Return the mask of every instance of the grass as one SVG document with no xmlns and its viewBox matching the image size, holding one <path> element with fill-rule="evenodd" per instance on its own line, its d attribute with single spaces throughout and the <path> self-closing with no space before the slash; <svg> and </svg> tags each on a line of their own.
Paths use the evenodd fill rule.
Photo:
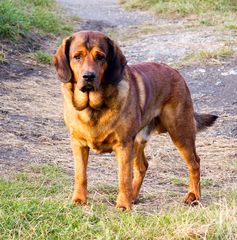
<svg viewBox="0 0 237 240">
<path fill-rule="evenodd" d="M 237 7 L 236 0 L 172 0 L 166 1 L 168 0 L 120 0 L 120 2 L 125 8 L 130 9 L 140 9 L 149 10 L 153 12 L 158 15 L 176 15 L 185 16 L 193 14 L 197 14 L 197 15 L 209 12 L 237 12 Z"/>
<path fill-rule="evenodd" d="M 201 186 L 205 188 L 207 188 L 213 186 L 214 183 L 212 179 L 208 178 L 202 178 L 201 181 Z"/>
<path fill-rule="evenodd" d="M 0 64 L 4 62 L 5 58 L 5 55 L 3 51 L 0 51 Z"/>
<path fill-rule="evenodd" d="M 81 239 L 150 239 L 236 239 L 237 235 L 237 214 L 236 191 L 230 192 L 227 197 L 222 199 L 218 202 L 202 207 L 189 208 L 182 205 L 176 205 L 170 206 L 155 213 L 148 213 L 134 210 L 130 212 L 122 212 L 95 199 L 90 199 L 88 206 L 72 206 L 68 195 L 71 191 L 71 178 L 62 170 L 56 166 L 46 165 L 42 166 L 33 166 L 29 174 L 19 174 L 9 180 L 4 179 L 0 179 L 0 233 L 1 239 Z M 98 191 L 107 193 L 110 189 L 109 187 L 101 186 Z"/>
<path fill-rule="evenodd" d="M 232 161 L 228 166 L 228 168 L 233 170 L 237 170 L 237 160 L 236 159 Z"/>
<path fill-rule="evenodd" d="M 237 31 L 237 24 L 230 24 L 226 25 L 226 27 L 227 29 Z"/>
<path fill-rule="evenodd" d="M 39 34 L 46 34 L 46 33 L 67 35 L 68 33 L 72 31 L 72 27 L 67 21 L 56 14 L 55 10 L 57 7 L 54 0 L 0 0 L 0 39 L 18 40 L 30 33 L 31 31 L 35 31 Z"/>
<path fill-rule="evenodd" d="M 234 160 L 233 163 L 232 167 L 233 165 L 233 169 L 236 169 L 237 171 L 237 160 Z"/>
<path fill-rule="evenodd" d="M 144 35 L 145 35 L 156 32 L 154 31 L 157 31 L 157 26 L 146 24 L 141 24 L 143 25 L 136 26 L 132 26 L 128 27 L 125 29 L 121 29 L 107 28 L 105 30 L 106 34 L 112 39 L 121 39 L 123 42 L 136 39 Z"/>
<path fill-rule="evenodd" d="M 200 51 L 194 54 L 193 57 L 199 60 L 200 59 L 215 59 L 227 57 L 231 57 L 234 53 L 233 49 L 229 47 L 225 47 L 218 49 L 214 51 Z"/>
<path fill-rule="evenodd" d="M 41 51 L 37 51 L 33 53 L 32 54 L 32 58 L 38 62 L 39 63 L 50 65 L 52 61 L 52 55 L 46 52 L 39 50 Z"/>
<path fill-rule="evenodd" d="M 180 187 L 185 186 L 187 187 L 188 185 L 187 179 L 185 178 L 173 176 L 173 177 L 170 178 L 171 183 L 176 186 Z M 213 180 L 209 178 L 204 178 L 203 176 L 201 179 L 201 186 L 207 188 L 213 185 Z"/>
<path fill-rule="evenodd" d="M 173 185 L 178 186 L 187 186 L 188 184 L 186 179 L 179 177 L 177 177 L 173 176 L 170 180 Z"/>
<path fill-rule="evenodd" d="M 210 62 L 217 63 L 221 63 L 221 60 L 227 58 L 227 57 L 231 57 L 235 55 L 235 51 L 230 47 L 226 46 L 212 51 L 203 50 L 196 52 L 192 53 L 188 55 L 183 59 L 182 60 L 180 64 L 182 65 L 182 66 L 200 62 L 207 62 L 212 63 Z M 179 63 L 176 65 L 179 66 Z"/>
</svg>

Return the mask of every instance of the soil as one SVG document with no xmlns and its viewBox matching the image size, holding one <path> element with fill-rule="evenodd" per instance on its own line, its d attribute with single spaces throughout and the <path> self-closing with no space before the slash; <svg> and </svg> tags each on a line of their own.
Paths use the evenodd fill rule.
<svg viewBox="0 0 237 240">
<path fill-rule="evenodd" d="M 0 176 L 8 177 L 17 172 L 30 172 L 31 166 L 35 164 L 57 164 L 73 176 L 73 160 L 69 142 L 68 132 L 64 125 L 63 118 L 63 101 L 60 91 L 60 84 L 56 77 L 53 67 L 37 65 L 22 54 L 12 54 L 8 49 L 6 62 L 0 65 Z M 122 9 L 115 0 L 76 0 L 58 0 L 68 11 L 68 15 L 78 15 L 81 19 L 75 30 L 87 30 L 85 29 L 103 31 L 115 38 L 121 47 L 130 63 L 153 60 L 173 64 L 180 63 L 187 54 L 202 49 L 216 49 L 225 43 L 227 36 L 211 26 L 207 27 L 189 27 L 193 19 L 171 19 L 159 18 L 140 11 L 128 12 Z M 203 63 L 182 67 L 178 69 L 186 79 L 192 94 L 195 110 L 199 112 L 212 113 L 219 116 L 215 125 L 197 136 L 197 150 L 201 158 L 202 190 L 203 194 L 202 203 L 207 204 L 212 201 L 216 201 L 227 192 L 232 189 L 237 189 L 237 57 L 219 59 L 215 64 Z M 188 175 L 186 166 L 168 136 L 165 134 L 152 137 L 146 149 L 146 153 L 149 160 L 149 168 L 142 189 L 139 204 L 134 208 L 156 211 L 166 204 L 180 202 L 187 189 Z M 95 198 L 98 193 L 95 189 L 100 186 L 117 187 L 117 163 L 113 154 L 96 155 L 92 152 L 90 156 L 88 173 L 90 194 Z M 44 47 L 52 51 L 56 50 L 58 44 L 43 39 Z M 228 37 L 228 41 L 234 41 L 237 32 L 232 32 Z M 10 45 L 2 43 L 4 48 Z M 236 50 L 236 44 L 232 47 Z"/>
</svg>

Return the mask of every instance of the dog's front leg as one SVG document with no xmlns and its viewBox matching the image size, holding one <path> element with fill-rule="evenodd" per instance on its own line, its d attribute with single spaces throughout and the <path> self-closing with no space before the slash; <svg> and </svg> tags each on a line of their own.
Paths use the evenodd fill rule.
<svg viewBox="0 0 237 240">
<path fill-rule="evenodd" d="M 85 204 L 87 201 L 87 165 L 89 152 L 89 148 L 80 146 L 80 145 L 77 140 L 73 139 L 71 139 L 71 144 L 74 158 L 75 178 L 74 191 L 72 199 L 73 203 L 78 204 Z"/>
<path fill-rule="evenodd" d="M 119 176 L 119 193 L 118 195 L 116 207 L 119 208 L 130 210 L 131 209 L 132 197 L 132 163 L 134 151 L 133 141 L 128 143 L 124 144 L 117 147 L 116 152 L 116 157 L 118 161 L 119 167 L 118 178 Z"/>
</svg>

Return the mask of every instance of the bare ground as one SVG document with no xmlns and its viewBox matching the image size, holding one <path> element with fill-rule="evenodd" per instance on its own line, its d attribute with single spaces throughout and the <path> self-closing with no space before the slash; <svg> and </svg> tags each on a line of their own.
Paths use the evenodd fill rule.
<svg viewBox="0 0 237 240">
<path fill-rule="evenodd" d="M 56 164 L 63 168 L 72 176 L 73 172 L 73 161 L 69 143 L 68 133 L 64 125 L 62 107 L 63 103 L 60 91 L 60 84 L 56 78 L 54 69 L 50 67 L 35 65 L 25 55 L 13 56 L 8 54 L 6 63 L 0 65 L 0 173 L 2 177 L 8 177 L 17 172 L 30 172 L 33 164 Z M 69 10 L 69 14 L 79 15 L 82 19 L 75 30 L 90 29 L 104 31 L 118 41 L 128 59 L 129 63 L 152 60 L 160 61 L 174 65 L 180 63 L 185 56 L 191 52 L 201 49 L 215 49 L 227 42 L 233 44 L 233 48 L 236 49 L 236 32 L 228 32 L 228 38 L 223 30 L 212 27 L 204 27 L 190 26 L 194 19 L 160 19 L 142 12 L 126 12 L 119 7 L 114 0 L 106 0 L 100 1 L 93 0 L 83 1 L 59 0 Z M 217 123 L 211 128 L 197 135 L 197 150 L 201 158 L 203 204 L 207 204 L 211 201 L 216 201 L 230 190 L 237 188 L 237 65 L 237 57 L 221 59 L 215 64 L 200 63 L 193 65 L 179 68 L 189 85 L 197 112 L 213 113 L 219 116 Z M 167 135 L 153 136 L 147 147 L 146 151 L 150 166 L 144 182 L 139 203 L 135 208 L 156 211 L 162 206 L 180 202 L 187 189 L 188 173 L 185 164 Z M 90 195 L 94 199 L 99 198 L 102 192 L 106 192 L 106 189 L 115 189 L 117 185 L 117 164 L 113 154 L 96 155 L 91 152 L 88 171 Z M 54 42 L 46 47 L 51 51 L 56 48 L 56 43 Z M 72 189 L 68 189 L 69 195 Z"/>
</svg>

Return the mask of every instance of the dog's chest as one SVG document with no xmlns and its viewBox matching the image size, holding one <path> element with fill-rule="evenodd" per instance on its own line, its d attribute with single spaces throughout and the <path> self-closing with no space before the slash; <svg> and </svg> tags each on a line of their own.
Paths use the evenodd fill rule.
<svg viewBox="0 0 237 240">
<path fill-rule="evenodd" d="M 106 140 L 102 142 L 95 141 L 91 141 L 87 142 L 87 143 L 91 150 L 92 148 L 93 152 L 97 153 L 101 153 L 112 152 L 113 150 L 113 145 L 108 141 Z"/>
<path fill-rule="evenodd" d="M 94 128 L 87 125 L 81 126 L 83 125 L 75 124 L 70 124 L 69 129 L 71 136 L 75 139 L 77 139 L 81 146 L 87 146 L 91 149 L 96 153 L 100 153 L 111 152 L 113 151 L 117 142 L 117 135 L 115 131 L 108 131 L 108 129 L 107 128 L 99 127 Z"/>
<path fill-rule="evenodd" d="M 98 138 L 86 139 L 80 139 L 79 141 L 83 142 L 81 143 L 89 147 L 93 152 L 97 153 L 101 153 L 112 152 L 114 149 L 114 147 L 117 142 L 113 135 L 113 134 L 110 135 L 105 138 L 106 139 L 101 138 L 101 140 L 98 136 Z"/>
</svg>

